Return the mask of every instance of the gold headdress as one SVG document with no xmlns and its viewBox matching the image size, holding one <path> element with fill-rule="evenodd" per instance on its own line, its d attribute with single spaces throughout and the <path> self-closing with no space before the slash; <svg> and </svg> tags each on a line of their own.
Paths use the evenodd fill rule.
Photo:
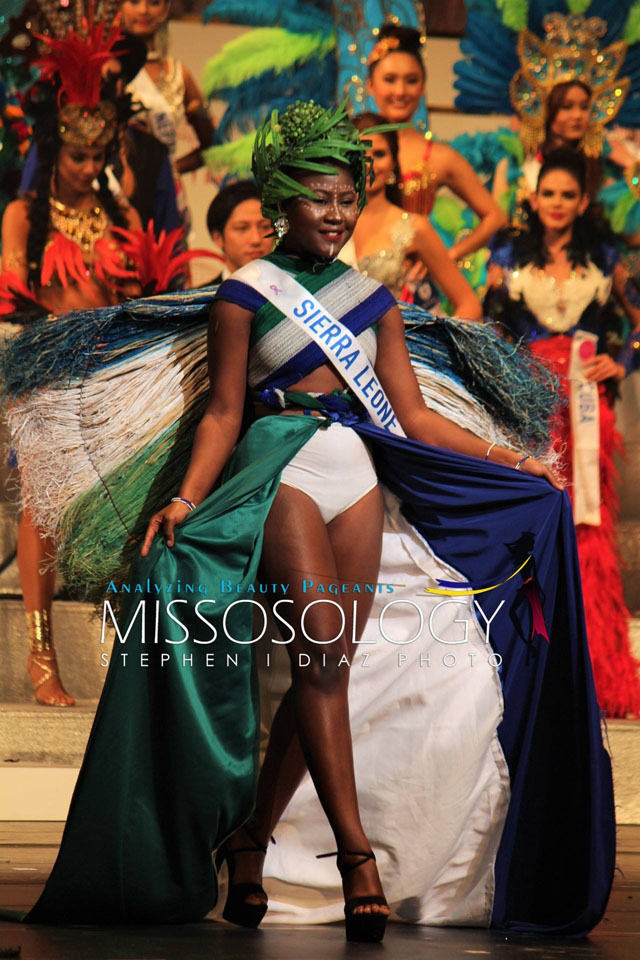
<svg viewBox="0 0 640 960">
<path fill-rule="evenodd" d="M 60 40 L 64 40 L 72 29 L 80 34 L 87 26 L 87 21 L 103 23 L 105 32 L 108 33 L 116 17 L 121 0 L 67 0 L 66 4 L 58 0 L 36 0 L 36 4 L 41 13 L 45 17 L 54 36 Z"/>
<path fill-rule="evenodd" d="M 586 156 L 599 156 L 602 151 L 604 126 L 615 118 L 628 92 L 630 81 L 628 77 L 617 79 L 627 50 L 627 43 L 620 40 L 601 50 L 598 40 L 606 33 L 606 24 L 601 18 L 553 13 L 544 17 L 545 40 L 541 40 L 529 30 L 522 30 L 519 35 L 517 49 L 521 66 L 511 82 L 510 91 L 511 101 L 521 120 L 520 136 L 526 153 L 535 153 L 545 139 L 546 104 L 552 89 L 561 82 L 581 81 L 591 89 L 590 119 L 584 138 L 583 146 Z"/>
<path fill-rule="evenodd" d="M 376 43 L 368 57 L 367 64 L 369 68 L 375 63 L 382 59 L 392 51 L 398 50 L 400 46 L 400 42 L 397 37 L 392 36 L 383 38 L 383 39 Z"/>
</svg>

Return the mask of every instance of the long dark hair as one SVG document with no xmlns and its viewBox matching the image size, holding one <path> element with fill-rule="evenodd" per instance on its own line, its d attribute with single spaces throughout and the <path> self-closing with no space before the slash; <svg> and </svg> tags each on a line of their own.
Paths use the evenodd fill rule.
<svg viewBox="0 0 640 960">
<path fill-rule="evenodd" d="M 423 77 L 426 81 L 426 71 L 422 56 L 422 50 L 423 42 L 419 31 L 413 28 L 400 25 L 390 22 L 386 22 L 379 28 L 378 42 L 388 38 L 395 38 L 400 45 L 394 49 L 390 49 L 389 52 L 402 52 L 410 54 L 416 59 Z M 368 69 L 370 78 L 378 64 L 382 62 L 384 57 L 371 63 Z"/>
<path fill-rule="evenodd" d="M 545 114 L 545 140 L 542 147 L 542 156 L 546 157 L 559 148 L 551 129 L 554 121 L 559 111 L 563 107 L 566 96 L 570 89 L 578 87 L 587 95 L 590 101 L 593 95 L 592 89 L 583 80 L 575 79 L 556 84 L 551 91 L 547 100 Z M 594 200 L 600 188 L 602 180 L 602 171 L 600 157 L 585 157 L 586 183 L 586 189 L 591 200 Z M 571 148 L 582 153 L 580 141 L 576 141 L 570 144 Z"/>
<path fill-rule="evenodd" d="M 39 286 L 42 259 L 51 227 L 50 208 L 51 183 L 59 151 L 62 145 L 58 131 L 58 109 L 50 90 L 34 90 L 28 109 L 33 118 L 33 138 L 38 150 L 35 183 L 35 195 L 30 203 L 28 217 L 30 225 L 27 241 L 28 283 L 34 287 Z M 98 178 L 98 197 L 111 223 L 116 226 L 127 227 L 127 222 L 123 210 L 110 190 L 104 166 Z M 105 150 L 105 166 L 112 161 L 117 151 L 118 141 L 117 133 Z"/>
<path fill-rule="evenodd" d="M 588 262 L 594 262 L 601 270 L 606 270 L 604 246 L 613 244 L 613 236 L 605 223 L 590 205 L 584 213 L 576 217 L 572 229 L 571 238 L 567 247 L 567 254 L 572 266 L 588 266 Z M 551 260 L 544 238 L 544 228 L 536 211 L 530 208 L 528 217 L 526 230 L 512 232 L 513 245 L 517 264 L 522 267 L 529 263 L 541 269 Z M 551 152 L 544 160 L 538 176 L 538 190 L 546 174 L 556 170 L 565 171 L 574 179 L 582 197 L 587 193 L 587 173 L 585 160 L 581 153 L 569 148 L 563 148 Z"/>
<path fill-rule="evenodd" d="M 402 207 L 402 196 L 400 188 L 401 174 L 398 160 L 399 146 L 397 131 L 389 131 L 381 134 L 387 141 L 393 160 L 394 184 L 386 184 L 385 191 L 386 198 L 395 205 Z M 353 124 L 360 132 L 375 126 L 385 124 L 385 118 L 373 112 L 365 112 L 352 117 Z"/>
</svg>

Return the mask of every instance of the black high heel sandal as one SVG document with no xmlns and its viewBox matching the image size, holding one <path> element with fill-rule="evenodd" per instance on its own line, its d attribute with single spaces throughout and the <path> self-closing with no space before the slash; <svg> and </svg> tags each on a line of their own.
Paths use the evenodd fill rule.
<svg viewBox="0 0 640 960">
<path fill-rule="evenodd" d="M 379 942 L 383 939 L 389 915 L 380 912 L 354 913 L 356 907 L 370 905 L 388 906 L 387 902 L 383 895 L 370 895 L 350 898 L 345 904 L 344 910 L 345 914 L 346 940 L 353 942 Z M 341 877 L 371 860 L 376 861 L 374 852 L 344 850 L 325 854 L 317 855 L 317 859 L 333 856 L 337 856 L 337 864 Z M 344 858 L 348 856 L 356 856 L 361 858 L 358 862 L 348 865 L 344 864 Z"/>
<path fill-rule="evenodd" d="M 264 916 L 268 908 L 267 895 L 264 889 L 260 884 L 253 882 L 233 883 L 236 855 L 247 852 L 261 852 L 266 854 L 267 846 L 260 845 L 245 825 L 243 829 L 254 845 L 231 849 L 226 842 L 218 849 L 215 860 L 215 865 L 217 872 L 221 869 L 223 862 L 227 863 L 229 885 L 223 914 L 223 918 L 229 922 L 248 928 L 257 928 Z M 251 895 L 256 895 L 264 899 L 264 903 L 247 903 L 246 898 Z M 269 839 L 275 843 L 273 836 Z"/>
</svg>

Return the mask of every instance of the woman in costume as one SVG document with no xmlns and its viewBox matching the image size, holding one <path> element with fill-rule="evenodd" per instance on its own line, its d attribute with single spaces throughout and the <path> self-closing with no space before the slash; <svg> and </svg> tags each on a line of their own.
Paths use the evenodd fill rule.
<svg viewBox="0 0 640 960">
<path fill-rule="evenodd" d="M 153 518 L 140 565 L 108 587 L 109 600 L 119 599 L 119 635 L 56 866 L 28 922 L 158 920 L 179 922 L 204 916 L 217 899 L 211 850 L 233 875 L 226 913 L 255 926 L 267 906 L 258 876 L 271 823 L 277 821 L 307 762 L 341 846 L 339 863 L 347 896 L 374 900 L 346 905 L 350 936 L 380 938 L 387 914 L 371 848 L 372 833 L 387 895 L 396 917 L 419 923 L 472 923 L 510 929 L 584 933 L 603 914 L 614 865 L 610 767 L 602 742 L 583 632 L 568 498 L 540 476 L 550 474 L 522 451 L 526 419 L 505 415 L 504 441 L 485 441 L 424 410 L 408 361 L 403 321 L 385 288 L 332 259 L 354 225 L 365 194 L 364 147 L 344 115 L 306 104 L 270 118 L 258 134 L 254 163 L 266 211 L 284 238 L 283 250 L 244 268 L 221 286 L 212 321 L 213 399 L 198 428 L 192 458 L 180 495 Z M 117 333 L 125 319 L 141 331 L 151 318 L 180 327 L 163 345 L 148 332 L 153 379 L 166 406 L 177 393 L 165 390 L 164 368 L 186 343 L 191 348 L 180 378 L 170 371 L 182 401 L 207 298 L 203 293 L 118 307 L 94 325 L 104 368 L 96 373 L 100 396 L 106 375 L 115 388 L 133 363 L 139 392 L 125 396 L 131 412 L 146 402 L 143 448 L 102 476 L 99 501 L 82 492 L 74 518 L 93 522 L 98 502 L 115 508 L 119 520 L 135 533 L 154 498 L 170 499 L 188 420 L 203 407 L 178 404 L 169 431 L 152 432 L 150 381 L 138 382 L 145 357 L 138 338 Z M 361 637 L 373 663 L 351 676 L 353 747 L 360 794 L 356 802 L 345 695 L 347 662 L 327 643 L 324 673 L 311 640 L 292 665 L 296 683 L 278 711 L 256 801 L 257 732 L 253 595 L 272 592 L 285 636 L 300 651 L 300 627 L 317 640 L 342 635 L 342 606 L 316 601 L 349 593 L 356 599 L 355 641 L 370 594 L 390 609 L 370 617 Z M 338 920 L 341 908 L 334 867 L 315 859 L 330 831 L 304 781 L 291 800 L 265 863 L 275 911 L 298 888 L 317 891 L 315 903 L 289 905 L 293 922 Z M 489 367 L 509 378 L 521 360 L 481 325 L 434 319 L 417 309 L 413 318 L 424 334 L 406 333 L 417 353 L 437 344 L 434 372 L 449 369 L 449 406 L 465 369 L 487 405 L 504 380 L 472 376 L 481 345 L 492 347 Z M 247 367 L 258 415 L 231 456 L 221 484 L 199 506 L 237 436 L 240 389 Z M 396 644 L 416 640 L 416 599 L 430 612 L 434 638 L 419 649 L 426 661 L 403 673 Z M 439 643 L 467 643 L 471 658 L 484 654 L 484 669 L 458 672 L 434 663 Z M 436 619 L 453 581 L 457 614 L 467 610 L 468 638 L 455 637 L 455 618 Z M 481 630 L 469 596 L 500 588 L 501 602 L 486 606 Z M 379 477 L 390 489 L 380 572 L 377 564 L 381 521 Z M 64 379 L 49 378 L 48 402 L 83 368 L 70 356 Z M 399 419 L 413 432 L 474 454 L 452 452 L 401 436 Z M 549 405 L 550 393 L 516 377 L 520 396 Z M 12 364 L 48 331 L 43 326 L 11 351 Z M 559 865 L 570 853 L 576 872 L 569 890 Z M 78 323 L 69 315 L 56 332 L 73 336 Z M 142 483 L 141 464 L 155 471 L 154 490 Z M 346 379 L 373 421 L 342 388 Z M 33 403 L 22 385 L 20 402 L 25 416 Z M 487 667 L 487 643 L 503 673 Z M 85 405 L 92 383 L 79 377 Z M 290 529 L 294 515 L 307 537 Z M 171 603 L 156 597 L 176 587 Z M 314 677 L 304 681 L 306 655 Z M 341 474 L 327 484 L 330 464 Z"/>
<path fill-rule="evenodd" d="M 303 756 L 338 843 L 338 866 L 344 882 L 348 939 L 380 939 L 388 911 L 358 810 L 348 721 L 347 672 L 337 667 L 348 646 L 337 643 L 327 664 L 314 656 L 310 669 L 296 669 L 297 657 L 305 648 L 304 639 L 287 647 L 292 663 L 292 685 L 275 717 L 251 827 L 236 831 L 222 852 L 229 862 L 232 883 L 225 918 L 252 926 L 267 908 L 258 870 L 268 840 L 304 771 Z M 327 587 L 331 580 L 377 582 L 382 532 L 382 502 L 371 457 L 364 443 L 347 428 L 338 424 L 312 438 L 286 467 L 266 523 L 262 555 L 263 576 L 274 583 L 291 583 L 292 615 L 301 638 L 306 602 L 301 581 L 323 571 Z M 262 304 L 237 279 L 221 284 L 212 314 L 211 401 L 196 434 L 193 455 L 177 500 L 153 518 L 143 549 L 143 557 L 161 526 L 171 546 L 174 526 L 208 495 L 236 443 L 242 418 L 249 339 L 259 336 L 255 314 Z M 316 162 L 314 172 L 296 171 L 294 158 L 288 163 L 294 180 L 284 191 L 276 191 L 255 166 L 264 208 L 274 220 L 277 200 L 280 213 L 275 227 L 284 237 L 273 262 L 289 273 L 332 272 L 332 261 L 353 233 L 360 207 L 364 204 L 362 160 L 353 145 L 347 154 L 351 169 L 331 169 Z M 487 455 L 487 443 L 426 410 L 410 368 L 401 315 L 375 283 L 367 294 L 381 305 L 372 306 L 377 322 L 375 371 L 378 389 L 384 390 L 408 435 L 478 457 Z M 285 385 L 284 404 L 293 413 L 309 409 L 308 394 L 319 416 L 346 386 L 338 374 L 325 365 Z M 311 104 L 285 113 L 279 122 L 286 143 L 325 114 Z M 498 462 L 556 481 L 538 461 L 494 445 L 490 453 Z M 341 633 L 335 614 L 314 616 L 310 630 L 323 646 Z M 279 412 L 280 403 L 269 389 L 253 394 L 259 413 Z M 347 622 L 343 636 L 361 635 L 371 605 L 363 600 L 359 624 Z M 255 896 L 246 902 L 247 883 L 259 883 Z M 291 729 L 297 729 L 299 747 L 290 743 Z M 340 467 L 332 473 L 321 470 L 330 461 Z M 346 138 L 350 121 L 334 131 Z M 270 361 L 264 354 L 265 373 Z M 249 386 L 256 387 L 250 372 Z"/>
<path fill-rule="evenodd" d="M 31 93 L 32 104 L 36 118 L 32 129 L 39 152 L 35 191 L 8 205 L 2 220 L 2 268 L 10 278 L 9 285 L 16 293 L 21 288 L 27 302 L 39 301 L 45 312 L 62 313 L 75 309 L 116 303 L 123 293 L 118 293 L 108 270 L 109 263 L 120 273 L 124 267 L 111 226 L 132 229 L 141 228 L 138 214 L 129 205 L 116 201 L 109 190 L 104 170 L 109 150 L 115 149 L 117 141 L 117 107 L 113 100 L 103 98 L 101 70 L 117 38 L 107 23 L 89 38 L 77 36 L 77 42 L 91 44 L 97 67 L 87 86 L 88 75 L 74 72 L 74 64 L 61 55 L 60 39 L 45 39 L 49 52 L 39 61 L 43 80 Z M 61 685 L 51 630 L 51 610 L 55 580 L 55 547 L 34 522 L 29 509 L 22 510 L 18 538 L 18 564 L 27 620 L 30 652 L 27 664 L 38 703 L 51 706 L 71 706 L 74 702 Z M 139 286 L 129 284 L 129 294 L 139 292 Z M 97 179 L 99 186 L 97 193 L 92 186 Z M 61 82 L 53 84 L 58 73 Z M 57 94 L 61 108 L 56 110 Z"/>
<path fill-rule="evenodd" d="M 513 199 L 512 219 L 518 223 L 522 218 L 523 203 L 536 193 L 539 173 L 545 158 L 556 149 L 565 148 L 578 152 L 583 157 L 586 173 L 586 190 L 590 200 L 597 203 L 599 209 L 606 212 L 619 231 L 621 225 L 625 232 L 624 241 L 636 246 L 638 237 L 629 234 L 640 212 L 633 188 L 638 166 L 620 134 L 606 133 L 597 119 L 602 109 L 602 96 L 597 87 L 595 91 L 583 80 L 576 78 L 557 82 L 549 91 L 544 107 L 544 139 L 535 152 L 525 157 Z M 492 192 L 498 201 L 509 196 L 509 181 L 513 176 L 507 159 L 503 158 L 497 166 Z M 526 144 L 536 145 L 537 133 L 523 110 L 523 139 Z M 626 200 L 626 225 L 620 224 L 619 218 L 613 216 L 615 205 L 623 196 Z M 611 108 L 611 100 L 605 100 L 608 122 L 622 104 L 620 99 Z"/>
<path fill-rule="evenodd" d="M 375 178 L 366 185 L 367 204 L 358 221 L 353 237 L 358 269 L 387 286 L 397 300 L 406 300 L 412 297 L 406 285 L 406 258 L 417 257 L 427 266 L 430 279 L 439 286 L 452 305 L 451 313 L 458 317 L 480 320 L 481 306 L 471 288 L 452 262 L 442 242 L 426 217 L 402 211 L 402 198 L 397 185 L 399 173 L 397 132 L 392 131 L 373 135 L 369 153 Z M 420 305 L 433 311 L 439 305 L 437 293 L 427 280 L 420 285 Z M 384 118 L 373 113 L 365 113 L 354 118 L 354 126 L 362 131 L 384 123 Z"/>
<path fill-rule="evenodd" d="M 193 253 L 172 257 L 182 232 L 177 230 L 154 241 L 151 227 L 143 234 L 139 216 L 132 206 L 111 194 L 104 167 L 118 150 L 118 130 L 128 117 L 128 98 L 109 97 L 111 83 L 103 80 L 103 67 L 113 59 L 113 48 L 121 36 L 111 25 L 115 8 L 95 25 L 92 19 L 76 32 L 54 12 L 51 22 L 53 36 L 41 38 L 47 51 L 37 62 L 42 74 L 30 94 L 30 110 L 34 116 L 33 132 L 38 158 L 34 191 L 8 205 L 2 220 L 2 275 L 0 312 L 12 325 L 42 314 L 62 315 L 70 311 L 114 305 L 146 288 L 151 292 L 162 291 Z M 74 703 L 61 684 L 51 630 L 51 610 L 55 581 L 55 546 L 36 522 L 28 503 L 22 511 L 18 539 L 18 563 L 27 619 L 30 652 L 27 664 L 38 704 L 68 707 Z M 21 470 L 30 469 L 28 452 L 22 457 Z M 158 284 L 156 275 L 161 267 L 164 275 Z"/>
<path fill-rule="evenodd" d="M 164 230 L 168 232 L 180 227 L 173 170 L 167 149 L 156 137 L 134 122 L 120 124 L 119 135 L 119 150 L 112 151 L 114 164 L 105 168 L 109 188 L 116 198 L 121 195 L 138 213 L 144 228 L 152 220 L 156 237 Z M 135 77 L 146 61 L 146 43 L 130 35 L 124 35 L 112 48 L 114 59 L 103 68 L 112 75 L 112 85 L 118 95 L 122 94 L 127 83 Z M 37 150 L 34 145 L 27 155 L 20 182 L 20 193 L 35 189 L 37 171 Z"/>
<path fill-rule="evenodd" d="M 179 205 L 184 217 L 188 217 L 185 200 L 179 182 L 179 176 L 202 166 L 203 161 L 201 151 L 211 146 L 214 136 L 214 129 L 199 89 L 189 71 L 181 62 L 170 56 L 163 56 L 158 47 L 158 36 L 165 24 L 170 11 L 170 0 L 124 0 L 121 5 L 122 25 L 125 30 L 144 41 L 148 49 L 146 64 L 128 86 L 136 104 L 143 108 L 136 118 L 136 122 L 141 121 L 151 133 L 166 146 L 175 169 Z M 191 126 L 200 145 L 184 156 L 176 158 L 178 127 L 185 121 Z"/>
<path fill-rule="evenodd" d="M 520 211 L 523 203 L 536 193 L 540 170 L 545 158 L 556 149 L 563 148 L 576 150 L 584 157 L 587 176 L 587 191 L 590 201 L 595 200 L 602 185 L 602 171 L 600 159 L 596 156 L 586 157 L 584 153 L 584 139 L 590 123 L 590 111 L 593 94 L 591 88 L 581 80 L 568 80 L 556 84 L 549 93 L 545 107 L 544 140 L 536 153 L 528 156 L 523 163 L 517 190 L 516 207 L 512 214 L 516 219 L 522 215 Z M 508 161 L 504 157 L 497 166 L 492 191 L 497 200 L 508 195 L 509 183 Z"/>
<path fill-rule="evenodd" d="M 505 216 L 478 178 L 471 165 L 450 146 L 433 140 L 430 131 L 425 135 L 414 129 L 403 129 L 398 132 L 401 177 L 402 203 L 405 210 L 430 216 L 433 210 L 436 194 L 440 187 L 446 186 L 462 199 L 480 220 L 449 248 L 449 256 L 455 261 L 463 259 L 487 244 L 494 233 L 505 224 Z M 422 57 L 423 39 L 417 30 L 386 22 L 380 28 L 377 42 L 368 58 L 369 79 L 366 87 L 381 113 L 389 122 L 402 123 L 410 122 L 425 93 L 426 73 Z"/>
<path fill-rule="evenodd" d="M 571 402 L 556 429 L 556 446 L 562 453 L 562 473 L 572 494 L 583 583 L 588 636 L 600 706 L 611 718 L 640 714 L 640 676 L 629 646 L 629 613 L 624 604 L 616 530 L 618 497 L 615 488 L 614 452 L 623 446 L 616 428 L 613 407 L 618 384 L 628 371 L 617 359 L 623 346 L 622 323 L 610 300 L 615 294 L 636 329 L 628 340 L 635 343 L 640 325 L 640 310 L 629 302 L 626 292 L 627 275 L 618 257 L 587 210 L 589 202 L 586 167 L 580 155 L 567 149 L 549 153 L 542 163 L 526 230 L 495 246 L 489 276 L 493 289 L 486 300 L 489 311 L 514 336 L 528 341 L 532 351 L 552 363 Z M 631 361 L 633 350 L 626 349 L 622 358 Z"/>
<path fill-rule="evenodd" d="M 542 156 L 562 144 L 580 149 L 587 159 L 587 185 L 591 198 L 600 201 L 616 233 L 632 237 L 640 228 L 637 167 L 620 138 L 607 133 L 607 127 L 615 121 L 634 129 L 640 122 L 637 98 L 627 95 L 640 81 L 634 53 L 640 35 L 631 3 L 618 4 L 606 23 L 601 4 L 594 2 L 578 15 L 560 0 L 555 11 L 542 15 L 533 5 L 523 9 L 515 16 L 500 3 L 469 4 L 466 34 L 462 46 L 464 58 L 455 65 L 456 107 L 464 113 L 514 113 L 518 121 L 518 133 L 503 128 L 495 132 L 459 135 L 452 143 L 480 173 L 491 179 L 493 194 L 512 220 L 520 220 L 522 201 L 535 189 Z"/>
</svg>

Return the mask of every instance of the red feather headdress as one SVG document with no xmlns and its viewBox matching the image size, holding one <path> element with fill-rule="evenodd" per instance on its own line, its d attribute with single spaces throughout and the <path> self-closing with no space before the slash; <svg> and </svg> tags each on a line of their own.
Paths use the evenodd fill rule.
<svg viewBox="0 0 640 960">
<path fill-rule="evenodd" d="M 59 82 L 58 101 L 60 112 L 59 132 L 63 142 L 76 145 L 104 146 L 113 138 L 116 128 L 116 112 L 114 104 L 101 98 L 103 77 L 102 70 L 106 62 L 113 58 L 112 47 L 123 36 L 118 26 L 112 26 L 112 17 L 94 22 L 94 4 L 90 3 L 86 17 L 77 16 L 75 28 L 70 25 L 65 35 L 60 35 L 62 28 L 55 20 L 55 36 L 35 35 L 48 49 L 34 64 L 40 68 L 42 81 Z"/>
</svg>

